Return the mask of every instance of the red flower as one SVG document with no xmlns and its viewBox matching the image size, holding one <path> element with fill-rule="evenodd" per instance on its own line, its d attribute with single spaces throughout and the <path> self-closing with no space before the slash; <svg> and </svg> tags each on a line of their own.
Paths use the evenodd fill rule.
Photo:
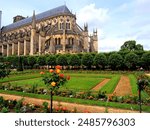
<svg viewBox="0 0 150 130">
<path fill-rule="evenodd" d="M 66 76 L 68 77 L 65 79 L 70 80 L 70 76 Z"/>
<path fill-rule="evenodd" d="M 40 72 L 41 75 L 46 74 L 44 72 Z"/>
<path fill-rule="evenodd" d="M 50 74 L 51 73 L 55 71 L 52 69 L 49 70 Z"/>
<path fill-rule="evenodd" d="M 59 74 L 60 79 L 61 78 L 64 78 L 64 74 Z"/>
<path fill-rule="evenodd" d="M 55 110 L 58 111 L 59 111 L 59 107 L 56 107 Z"/>
<path fill-rule="evenodd" d="M 58 65 L 56 66 L 55 67 L 55 68 L 61 70 L 62 68 L 62 66 Z"/>
<path fill-rule="evenodd" d="M 65 111 L 68 109 L 65 107 L 63 107 L 62 110 Z"/>
</svg>

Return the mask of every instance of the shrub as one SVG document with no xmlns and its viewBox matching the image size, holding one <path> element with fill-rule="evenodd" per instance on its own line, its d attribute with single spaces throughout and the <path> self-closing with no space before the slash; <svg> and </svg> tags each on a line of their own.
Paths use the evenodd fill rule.
<svg viewBox="0 0 150 130">
<path fill-rule="evenodd" d="M 3 113 L 8 113 L 9 111 L 8 107 L 3 107 L 1 111 Z"/>
<path fill-rule="evenodd" d="M 47 102 L 43 102 L 42 106 L 43 104 L 43 112 L 46 113 L 49 111 L 48 107 L 48 103 Z"/>
<path fill-rule="evenodd" d="M 15 106 L 15 112 L 19 113 L 20 111 L 21 113 L 21 108 L 23 105 L 23 101 L 24 99 L 23 98 L 18 101 L 17 102 Z"/>
</svg>

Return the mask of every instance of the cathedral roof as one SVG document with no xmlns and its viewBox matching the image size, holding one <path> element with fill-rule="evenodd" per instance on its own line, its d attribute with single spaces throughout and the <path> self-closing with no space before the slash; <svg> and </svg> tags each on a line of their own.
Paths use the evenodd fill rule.
<svg viewBox="0 0 150 130">
<path fill-rule="evenodd" d="M 54 17 L 54 16 L 66 14 L 69 15 L 73 15 L 67 7 L 66 5 L 62 5 L 64 6 L 60 6 L 55 8 L 42 13 L 36 15 L 35 18 L 36 16 L 36 21 L 40 21 L 44 19 L 46 19 L 50 17 Z M 32 17 L 28 17 L 30 18 L 26 18 L 17 22 L 11 24 L 3 27 L 2 30 L 4 32 L 8 32 L 6 31 L 12 30 L 19 27 L 29 24 L 31 24 L 32 20 Z"/>
</svg>

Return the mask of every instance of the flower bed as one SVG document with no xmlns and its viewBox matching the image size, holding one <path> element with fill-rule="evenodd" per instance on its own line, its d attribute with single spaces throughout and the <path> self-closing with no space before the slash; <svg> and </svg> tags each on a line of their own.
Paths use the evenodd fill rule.
<svg viewBox="0 0 150 130">
<path fill-rule="evenodd" d="M 43 102 L 42 106 L 40 106 L 32 104 L 27 104 L 23 102 L 23 99 L 16 101 L 18 100 L 6 100 L 2 97 L 0 97 L 0 112 L 3 113 L 48 113 L 49 111 L 48 103 L 47 102 Z M 67 108 L 65 107 L 60 106 L 62 105 L 58 105 L 57 107 L 53 109 L 53 112 L 56 113 L 68 113 L 72 112 L 75 113 L 76 111 L 76 109 L 75 109 L 71 111 L 67 110 Z"/>
</svg>

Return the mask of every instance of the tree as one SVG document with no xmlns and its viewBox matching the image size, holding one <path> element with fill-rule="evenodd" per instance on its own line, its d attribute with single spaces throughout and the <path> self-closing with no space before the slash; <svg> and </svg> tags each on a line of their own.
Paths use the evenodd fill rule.
<svg viewBox="0 0 150 130">
<path fill-rule="evenodd" d="M 46 57 L 44 56 L 38 56 L 37 59 L 36 63 L 40 65 L 41 66 L 45 65 L 46 63 Z"/>
<path fill-rule="evenodd" d="M 84 65 L 89 69 L 91 69 L 91 65 L 93 64 L 93 56 L 89 53 L 85 54 L 82 56 L 82 64 Z"/>
<path fill-rule="evenodd" d="M 49 55 L 46 59 L 46 64 L 50 66 L 55 66 L 56 64 L 56 56 L 54 55 Z"/>
<path fill-rule="evenodd" d="M 141 59 L 142 59 L 144 68 L 146 68 L 148 71 L 150 68 L 150 51 L 145 53 L 144 53 Z"/>
<path fill-rule="evenodd" d="M 128 69 L 133 70 L 135 70 L 138 62 L 139 57 L 135 54 L 135 53 L 132 52 L 128 53 L 125 57 L 125 65 L 126 65 Z"/>
<path fill-rule="evenodd" d="M 139 51 L 143 51 L 144 50 L 142 45 L 141 44 L 137 44 L 136 46 L 136 50 Z"/>
<path fill-rule="evenodd" d="M 25 69 L 27 69 L 27 66 L 29 66 L 28 61 L 28 57 L 30 56 L 23 56 L 23 64 Z"/>
<path fill-rule="evenodd" d="M 121 55 L 116 53 L 112 53 L 109 57 L 108 59 L 108 63 L 110 66 L 112 70 L 116 70 L 121 69 L 123 63 L 123 59 Z"/>
<path fill-rule="evenodd" d="M 97 54 L 96 54 L 94 58 L 94 65 L 98 68 L 104 69 L 107 64 L 107 59 L 105 55 L 101 53 Z"/>
<path fill-rule="evenodd" d="M 4 62 L 0 62 L 0 79 L 2 79 L 9 75 L 10 74 L 9 63 L 8 62 L 2 63 Z"/>
<path fill-rule="evenodd" d="M 74 54 L 70 56 L 69 59 L 69 65 L 74 66 L 80 66 L 81 65 L 81 61 L 78 55 Z"/>
<path fill-rule="evenodd" d="M 126 51 L 124 50 L 133 51 L 138 50 L 138 51 L 142 50 L 143 52 L 143 46 L 141 44 L 137 44 L 136 46 L 136 41 L 134 40 L 129 40 L 131 41 L 126 41 L 121 47 L 121 51 Z"/>
<path fill-rule="evenodd" d="M 61 73 L 61 69 L 62 67 L 58 65 L 55 67 L 55 70 L 51 69 L 50 68 L 49 73 L 40 72 L 40 74 L 41 74 L 43 78 L 41 79 L 43 80 L 45 84 L 48 88 L 50 91 L 50 111 L 52 114 L 53 110 L 53 95 L 54 91 L 55 91 L 57 90 L 67 82 L 67 80 L 70 80 L 70 76 L 63 76 L 65 75 Z"/>
<path fill-rule="evenodd" d="M 68 64 L 66 55 L 60 55 L 58 56 L 56 61 L 58 62 L 55 62 L 59 65 L 63 66 L 67 66 Z"/>
<path fill-rule="evenodd" d="M 9 57 L 5 57 L 5 60 L 10 63 L 12 69 L 13 68 L 17 68 L 18 64 L 18 56 L 7 56 Z"/>
<path fill-rule="evenodd" d="M 23 59 L 20 55 L 18 58 L 18 62 L 17 71 L 23 71 Z"/>
<path fill-rule="evenodd" d="M 29 67 L 30 65 L 32 69 L 35 63 L 36 65 L 36 57 L 34 56 L 30 56 L 29 55 L 28 60 Z"/>
</svg>

